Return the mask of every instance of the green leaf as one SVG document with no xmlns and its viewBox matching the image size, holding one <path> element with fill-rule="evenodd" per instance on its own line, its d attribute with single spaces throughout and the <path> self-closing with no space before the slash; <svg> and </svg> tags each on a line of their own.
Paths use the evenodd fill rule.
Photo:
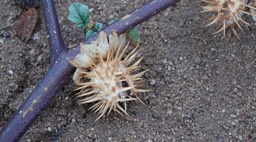
<svg viewBox="0 0 256 142">
<path fill-rule="evenodd" d="M 135 45 L 139 44 L 140 40 L 140 35 L 139 31 L 135 28 L 133 28 L 126 32 L 127 34 L 127 38 Z M 110 25 L 119 20 L 118 18 L 115 18 L 111 19 L 108 23 L 108 25 Z"/>
<path fill-rule="evenodd" d="M 96 31 L 92 30 L 88 30 L 85 35 L 86 40 L 87 39 L 91 37 L 97 33 Z"/>
<path fill-rule="evenodd" d="M 94 28 L 97 32 L 101 31 L 101 30 L 103 26 L 103 24 L 98 22 L 96 22 L 96 25 L 95 23 Z"/>
<path fill-rule="evenodd" d="M 133 28 L 127 32 L 128 39 L 132 41 L 131 42 L 135 44 L 139 44 L 140 40 L 140 35 L 139 31 L 135 28 Z"/>
<path fill-rule="evenodd" d="M 70 12 L 67 18 L 72 22 L 75 23 L 75 28 L 81 29 L 85 29 L 87 26 L 89 22 L 89 13 L 88 6 L 75 2 L 71 4 L 68 9 L 69 9 L 69 13 Z"/>
<path fill-rule="evenodd" d="M 97 33 L 97 32 L 101 31 L 102 27 L 103 27 L 102 23 L 96 22 L 96 24 L 92 27 L 94 28 L 92 28 L 86 32 L 85 37 L 87 39 L 91 37 Z"/>
<path fill-rule="evenodd" d="M 112 18 L 109 22 L 108 20 L 108 25 L 110 25 L 119 20 L 119 18 Z"/>
</svg>

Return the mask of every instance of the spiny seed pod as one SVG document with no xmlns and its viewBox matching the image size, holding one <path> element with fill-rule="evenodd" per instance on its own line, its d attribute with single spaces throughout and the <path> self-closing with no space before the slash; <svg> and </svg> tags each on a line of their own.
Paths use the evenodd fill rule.
<svg viewBox="0 0 256 142">
<path fill-rule="evenodd" d="M 127 101 L 136 100 L 142 101 L 138 98 L 137 93 L 142 92 L 147 92 L 148 90 L 138 88 L 142 81 L 142 76 L 145 72 L 136 73 L 138 66 L 142 59 L 135 61 L 135 58 L 139 51 L 138 47 L 133 49 L 126 57 L 125 52 L 129 45 L 124 43 L 126 38 L 123 34 L 119 36 L 114 32 L 112 32 L 107 39 L 107 35 L 103 32 L 101 32 L 97 40 L 89 45 L 80 44 L 81 53 L 76 56 L 71 62 L 72 65 L 77 68 L 73 78 L 77 85 L 80 86 L 75 90 L 79 90 L 77 96 L 79 104 L 95 103 L 90 109 L 99 114 L 97 120 L 105 114 L 109 114 L 112 110 L 118 113 L 123 116 L 129 116 L 127 112 Z"/>
<path fill-rule="evenodd" d="M 241 23 L 248 25 L 250 25 L 250 24 L 243 20 L 242 17 L 243 14 L 249 15 L 255 18 L 255 12 L 256 8 L 253 6 L 255 2 L 254 1 L 248 2 L 248 0 L 201 0 L 206 3 L 206 6 L 203 6 L 203 12 L 214 12 L 217 14 L 209 19 L 211 19 L 211 22 L 206 26 L 209 26 L 219 21 L 223 24 L 221 28 L 216 32 L 214 33 L 218 33 L 222 31 L 223 31 L 225 36 L 225 29 L 227 28 L 231 28 L 231 29 L 238 38 L 239 38 L 238 34 L 236 30 L 235 26 L 238 26 L 242 31 Z"/>
</svg>

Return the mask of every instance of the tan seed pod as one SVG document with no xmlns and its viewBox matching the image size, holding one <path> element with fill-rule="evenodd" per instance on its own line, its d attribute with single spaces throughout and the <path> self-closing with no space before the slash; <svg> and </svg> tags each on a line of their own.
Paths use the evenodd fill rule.
<svg viewBox="0 0 256 142">
<path fill-rule="evenodd" d="M 141 89 L 139 88 L 143 80 L 142 77 L 145 71 L 138 73 L 137 74 L 137 70 L 142 59 L 142 58 L 136 61 L 136 56 L 138 55 L 139 51 L 138 47 L 133 49 L 129 54 L 125 56 L 125 53 L 129 45 L 124 43 L 126 38 L 123 34 L 119 36 L 114 32 L 107 37 L 106 33 L 101 32 L 97 40 L 89 45 L 85 45 L 81 44 L 81 53 L 76 56 L 70 63 L 77 68 L 73 78 L 77 85 L 80 86 L 75 90 L 79 90 L 77 96 L 79 104 L 95 103 L 90 109 L 99 114 L 97 120 L 106 114 L 108 115 L 112 110 L 118 113 L 123 116 L 129 116 L 127 112 L 127 101 L 138 100 L 142 102 L 136 94 L 142 92 L 146 92 L 149 90 Z"/>
<path fill-rule="evenodd" d="M 215 33 L 223 32 L 225 36 L 225 32 L 226 28 L 231 28 L 231 29 L 235 35 L 239 38 L 239 36 L 236 29 L 236 25 L 240 29 L 242 30 L 242 28 L 241 24 L 250 25 L 250 24 L 242 19 L 242 15 L 249 15 L 253 17 L 255 16 L 253 12 L 256 10 L 256 9 L 253 5 L 253 3 L 248 3 L 247 5 L 247 0 L 201 0 L 207 4 L 201 8 L 203 8 L 203 12 L 214 12 L 216 15 L 210 18 L 211 20 L 211 22 L 206 26 L 209 26 L 214 24 L 218 22 L 222 23 L 222 27 L 216 32 Z M 249 9 L 251 10 L 246 10 Z"/>
</svg>

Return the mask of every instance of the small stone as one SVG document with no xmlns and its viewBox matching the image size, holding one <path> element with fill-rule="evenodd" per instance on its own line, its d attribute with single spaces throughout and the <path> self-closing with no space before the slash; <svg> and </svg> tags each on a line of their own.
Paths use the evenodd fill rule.
<svg viewBox="0 0 256 142">
<path fill-rule="evenodd" d="M 11 75 L 14 73 L 12 72 L 14 71 L 10 70 L 7 72 Z"/>
<path fill-rule="evenodd" d="M 114 15 L 110 15 L 109 18 L 112 19 L 114 18 Z"/>
<path fill-rule="evenodd" d="M 43 56 L 43 54 L 40 54 L 37 58 L 37 62 L 40 62 Z"/>
<path fill-rule="evenodd" d="M 33 36 L 32 39 L 35 40 L 40 40 L 40 32 L 36 32 Z"/>
<path fill-rule="evenodd" d="M 47 129 L 48 132 L 51 132 L 52 130 L 51 126 L 50 128 L 49 126 Z"/>
<path fill-rule="evenodd" d="M 173 110 L 168 110 L 167 113 L 168 116 L 171 116 L 173 112 L 171 111 Z"/>
<path fill-rule="evenodd" d="M 155 85 L 155 81 L 156 82 L 153 78 L 150 82 L 150 85 Z"/>
<path fill-rule="evenodd" d="M 161 80 L 159 84 L 162 85 L 164 85 L 165 84 L 164 80 Z"/>
<path fill-rule="evenodd" d="M 243 141 L 243 136 L 241 135 L 237 136 L 239 137 L 239 140 Z"/>
<path fill-rule="evenodd" d="M 199 57 L 197 57 L 194 59 L 194 63 L 199 64 L 200 64 L 201 60 Z"/>
<path fill-rule="evenodd" d="M 193 113 L 190 111 L 186 113 L 185 116 L 190 119 L 193 117 Z"/>
<path fill-rule="evenodd" d="M 204 80 L 208 80 L 210 78 L 206 75 L 204 75 L 204 77 L 203 75 L 201 79 Z"/>
<path fill-rule="evenodd" d="M 2 34 L 3 37 L 7 37 L 6 38 L 11 36 L 10 32 L 6 31 L 5 30 Z"/>
</svg>

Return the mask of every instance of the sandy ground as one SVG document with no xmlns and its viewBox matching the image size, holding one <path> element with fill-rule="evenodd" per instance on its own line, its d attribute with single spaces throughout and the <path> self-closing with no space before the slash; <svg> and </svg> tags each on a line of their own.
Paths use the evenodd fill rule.
<svg viewBox="0 0 256 142">
<path fill-rule="evenodd" d="M 144 141 L 149 142 L 170 141 L 174 142 L 183 141 L 193 141 L 197 142 L 256 141 L 256 75 L 256 45 L 254 33 L 256 29 L 255 23 L 249 18 L 244 19 L 251 23 L 251 27 L 243 26 L 244 31 L 240 33 L 240 41 L 229 30 L 224 38 L 222 33 L 215 35 L 211 34 L 221 27 L 217 25 L 207 28 L 203 27 L 209 22 L 207 18 L 212 14 L 201 14 L 200 0 L 182 0 L 179 4 L 164 11 L 140 25 L 142 53 L 138 56 L 145 55 L 141 65 L 141 69 L 150 69 L 145 76 L 144 87 L 154 90 L 152 92 L 140 95 L 146 105 L 134 102 L 129 103 L 129 113 L 133 119 L 128 121 L 113 113 L 99 121 L 95 122 L 97 116 L 88 110 L 90 105 L 79 106 L 73 97 L 75 85 L 71 79 L 59 92 L 25 134 L 20 141 L 25 142 L 55 141 L 63 142 L 78 141 L 76 142 L 95 141 Z M 6 27 L 0 29 L 0 87 L 0 130 L 18 107 L 23 102 L 43 76 L 49 66 L 49 48 L 43 19 L 40 15 L 40 22 L 30 41 L 26 44 L 19 40 L 15 35 L 21 10 L 13 1 L 4 0 L 0 2 L 0 27 Z M 120 18 L 147 2 L 147 0 L 89 0 L 85 3 L 94 9 L 95 20 L 105 23 L 113 17 Z M 62 32 L 66 45 L 77 43 L 84 37 L 81 31 L 73 29 L 73 25 L 67 19 L 68 12 L 67 8 L 74 1 L 65 0 L 56 1 L 56 5 Z M 10 37 L 6 37 L 6 32 L 10 32 Z"/>
</svg>

